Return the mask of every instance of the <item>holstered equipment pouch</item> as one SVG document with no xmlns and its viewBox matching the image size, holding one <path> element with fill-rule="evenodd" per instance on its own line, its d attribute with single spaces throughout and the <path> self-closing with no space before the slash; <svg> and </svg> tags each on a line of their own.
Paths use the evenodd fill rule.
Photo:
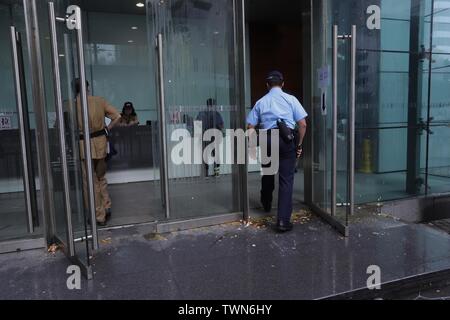
<svg viewBox="0 0 450 320">
<path fill-rule="evenodd" d="M 278 120 L 277 123 L 280 135 L 280 136 L 286 144 L 292 143 L 295 139 L 295 137 L 294 130 L 293 130 L 287 126 L 285 122 L 282 120 Z"/>
</svg>

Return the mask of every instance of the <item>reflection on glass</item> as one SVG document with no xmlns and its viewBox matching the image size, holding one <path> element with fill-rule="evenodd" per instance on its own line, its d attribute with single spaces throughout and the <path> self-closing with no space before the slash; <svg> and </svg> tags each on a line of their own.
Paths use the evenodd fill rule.
<svg viewBox="0 0 450 320">
<path fill-rule="evenodd" d="M 233 178 L 234 170 L 232 165 L 214 166 L 214 161 L 206 173 L 205 165 L 175 165 L 171 159 L 171 154 L 176 144 L 170 137 L 178 129 L 184 129 L 190 132 L 197 126 L 202 124 L 199 114 L 214 114 L 216 122 L 223 122 L 223 129 L 233 129 L 236 113 L 235 100 L 233 11 L 232 2 L 223 0 L 215 1 L 169 1 L 150 1 L 155 14 L 154 20 L 149 20 L 155 33 L 154 38 L 160 31 L 163 35 L 165 88 L 168 149 L 170 182 L 169 187 L 171 214 L 174 219 L 204 216 L 233 212 L 237 208 L 233 190 L 236 185 Z M 215 101 L 212 112 L 208 102 L 209 98 Z M 201 139 L 202 130 L 196 139 Z"/>
</svg>

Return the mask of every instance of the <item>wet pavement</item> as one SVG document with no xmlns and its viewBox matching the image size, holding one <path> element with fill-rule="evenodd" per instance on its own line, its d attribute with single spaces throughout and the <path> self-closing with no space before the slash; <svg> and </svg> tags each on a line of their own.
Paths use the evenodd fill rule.
<svg viewBox="0 0 450 320">
<path fill-rule="evenodd" d="M 413 225 L 404 223 L 379 213 L 358 213 L 356 218 L 352 218 L 349 238 L 343 238 L 332 228 L 306 211 L 297 212 L 295 230 L 287 234 L 277 234 L 271 228 L 271 222 L 266 220 L 254 220 L 252 224 L 247 226 L 237 223 L 162 235 L 140 234 L 137 228 L 132 228 L 106 231 L 101 234 L 102 249 L 93 258 L 94 281 L 82 280 L 81 290 L 69 290 L 66 284 L 67 278 L 66 269 L 70 264 L 62 253 L 50 254 L 40 250 L 0 255 L 0 299 L 181 299 L 198 300 L 225 299 L 229 300 L 242 299 L 258 300 L 263 299 L 318 299 L 366 288 L 368 279 L 367 268 L 372 265 L 380 266 L 382 284 L 413 276 L 450 269 L 450 236 L 444 232 L 422 225 Z"/>
<path fill-rule="evenodd" d="M 401 295 L 392 297 L 392 299 L 403 300 L 410 300 L 427 301 L 431 300 L 432 301 L 450 301 L 450 283 L 448 283 L 446 287 L 442 287 L 434 288 L 419 290 L 413 293 L 406 295 Z"/>
</svg>

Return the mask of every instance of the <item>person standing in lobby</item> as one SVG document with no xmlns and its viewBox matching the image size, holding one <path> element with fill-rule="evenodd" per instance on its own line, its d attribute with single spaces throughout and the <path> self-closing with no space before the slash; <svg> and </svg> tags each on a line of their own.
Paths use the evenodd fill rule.
<svg viewBox="0 0 450 320">
<path fill-rule="evenodd" d="M 212 130 L 214 129 L 223 132 L 225 123 L 222 116 L 218 110 L 216 100 L 210 97 L 207 101 L 206 109 L 199 113 L 197 117 L 197 121 L 201 121 L 203 130 L 203 136 L 208 130 Z M 211 144 L 215 144 L 216 148 L 214 150 L 212 154 L 213 158 L 214 173 L 214 177 L 220 177 L 220 165 L 219 161 L 220 157 L 218 149 L 222 141 L 218 141 L 214 138 L 209 142 L 207 141 L 203 143 L 203 151 Z M 209 176 L 209 169 L 210 165 L 205 161 L 204 168 L 204 175 L 207 179 Z"/>
<path fill-rule="evenodd" d="M 140 124 L 138 118 L 136 111 L 132 102 L 126 102 L 123 107 L 122 113 L 121 114 L 121 118 L 119 122 L 119 126 L 124 127 L 128 127 L 137 126 Z"/>
<path fill-rule="evenodd" d="M 89 83 L 86 83 L 88 90 L 88 99 L 89 121 L 91 134 L 90 138 L 92 154 L 94 185 L 96 214 L 97 224 L 104 227 L 111 216 L 111 201 L 108 190 L 108 185 L 106 177 L 107 164 L 106 161 L 108 149 L 108 143 L 107 138 L 108 132 L 118 124 L 121 118 L 121 114 L 102 97 L 93 96 L 89 94 Z M 80 100 L 81 84 L 78 78 L 75 82 L 77 114 L 80 133 L 83 131 L 82 110 Z M 85 165 L 83 165 L 83 186 L 85 202 L 87 202 L 87 178 Z M 84 148 L 84 144 L 86 137 L 80 135 L 80 149 L 81 159 L 85 162 Z M 111 123 L 107 126 L 105 124 L 105 117 L 110 119 Z"/>
</svg>

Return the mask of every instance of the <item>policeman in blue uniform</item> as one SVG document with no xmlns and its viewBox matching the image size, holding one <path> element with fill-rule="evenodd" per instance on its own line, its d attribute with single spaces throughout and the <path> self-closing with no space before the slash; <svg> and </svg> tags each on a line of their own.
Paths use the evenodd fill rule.
<svg viewBox="0 0 450 320">
<path fill-rule="evenodd" d="M 278 128 L 280 132 L 279 151 L 279 186 L 278 209 L 277 230 L 281 232 L 291 231 L 293 227 L 291 219 L 293 209 L 292 205 L 294 178 L 295 173 L 296 159 L 302 155 L 302 146 L 307 127 L 306 119 L 308 115 L 297 98 L 284 92 L 284 79 L 283 74 L 277 71 L 273 71 L 268 74 L 266 80 L 269 93 L 257 102 L 247 118 L 248 129 L 255 134 L 253 130 L 258 127 L 262 130 L 267 131 L 268 141 L 268 150 L 271 150 L 270 143 L 271 130 Z M 273 192 L 275 188 L 275 176 L 271 175 L 265 175 L 262 180 L 261 201 L 266 212 L 270 212 L 272 206 Z M 290 131 L 289 138 L 282 139 L 282 132 Z"/>
</svg>

